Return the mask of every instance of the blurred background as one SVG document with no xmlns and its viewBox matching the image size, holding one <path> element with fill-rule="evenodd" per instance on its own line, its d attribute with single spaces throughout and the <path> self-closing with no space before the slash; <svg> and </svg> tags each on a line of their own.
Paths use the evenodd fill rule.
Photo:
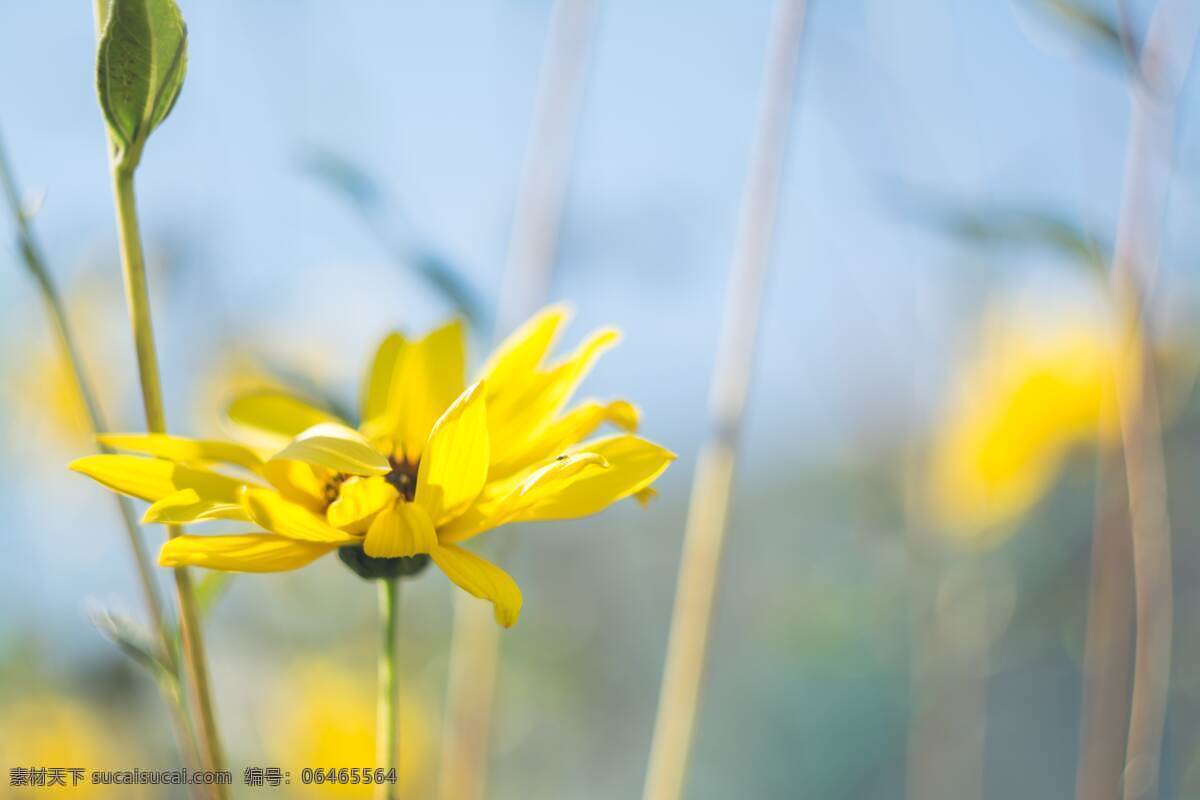
<svg viewBox="0 0 1200 800">
<path fill-rule="evenodd" d="M 1108 494 L 1096 491 L 1097 456 L 1116 446 L 1106 279 L 1120 206 L 1130 116 L 1129 75 L 1111 2 L 972 2 L 811 2 L 773 255 L 687 798 L 1063 798 L 1075 795 L 1093 526 Z M 456 310 L 427 273 L 446 277 L 481 310 L 472 358 L 482 362 L 501 285 L 552 13 L 549 1 L 352 3 L 182 2 L 191 37 L 188 80 L 173 115 L 148 145 L 138 184 L 171 431 L 219 435 L 223 402 L 238 388 L 267 381 L 301 387 L 332 404 L 351 405 L 375 342 L 395 327 L 419 332 Z M 637 797 L 643 781 L 695 457 L 709 430 L 707 400 L 760 91 L 772 3 L 599 1 L 584 51 L 551 295 L 576 309 L 567 344 L 610 322 L 626 336 L 586 382 L 583 395 L 631 397 L 643 407 L 644 433 L 681 454 L 647 510 L 625 502 L 593 520 L 528 528 L 504 562 L 526 593 L 521 623 L 503 634 L 488 796 L 494 798 Z M 13 247 L 0 255 L 0 763 L 175 764 L 167 719 L 152 681 L 92 627 L 89 608 L 143 615 L 118 516 L 106 492 L 64 468 L 93 445 L 38 296 Z M 117 255 L 102 122 L 94 96 L 94 24 L 87 4 L 0 3 L 0 132 L 17 176 L 38 210 L 34 224 L 61 287 L 103 406 L 117 430 L 143 426 Z M 346 764 L 373 750 L 376 597 L 334 558 L 293 574 L 235 577 L 214 603 L 206 624 L 217 707 L 237 785 L 242 766 Z M 1200 416 L 1194 396 L 1200 158 L 1191 83 L 1178 99 L 1178 130 L 1152 304 L 1174 548 L 1176 627 L 1160 795 L 1200 797 L 1200 551 L 1195 534 Z M 404 779 L 413 798 L 433 793 L 452 613 L 450 585 L 433 571 L 406 586 L 403 611 Z M 1140 36 L 1153 3 L 1128 2 L 1129 27 Z"/>
</svg>

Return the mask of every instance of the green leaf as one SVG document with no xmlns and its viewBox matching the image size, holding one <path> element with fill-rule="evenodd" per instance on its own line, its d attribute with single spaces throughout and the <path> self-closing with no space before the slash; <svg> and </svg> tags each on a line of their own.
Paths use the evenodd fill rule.
<svg viewBox="0 0 1200 800">
<path fill-rule="evenodd" d="M 301 156 L 300 165 L 303 170 L 343 199 L 367 229 L 402 268 L 416 272 L 452 305 L 478 331 L 489 325 L 488 312 L 472 286 L 463 276 L 459 267 L 431 246 L 414 229 L 410 220 L 383 217 L 394 204 L 384 188 L 365 168 L 351 159 L 325 147 L 315 146 L 307 149 Z"/>
<path fill-rule="evenodd" d="M 1110 17 L 1077 0 L 1026 0 L 1026 4 L 1047 23 L 1075 41 L 1115 64 L 1124 64 L 1128 58 L 1127 48 L 1119 25 Z"/>
<path fill-rule="evenodd" d="M 1100 274 L 1104 274 L 1107 267 L 1107 258 L 1104 246 L 1097 237 L 1065 218 L 1046 211 L 1019 209 L 992 209 L 973 213 L 964 211 L 955 218 L 948 220 L 947 230 L 959 238 L 983 247 L 998 248 L 1038 247 L 1057 252 Z"/>
<path fill-rule="evenodd" d="M 88 611 L 90 620 L 103 635 L 119 647 L 121 651 L 158 678 L 171 676 L 172 672 L 161 656 L 148 634 L 132 621 L 116 612 L 97 606 Z"/>
<path fill-rule="evenodd" d="M 312 176 L 342 196 L 359 214 L 371 214 L 379 212 L 383 204 L 383 191 L 373 177 L 359 165 L 329 149 L 313 147 L 303 154 L 301 161 L 302 168 Z"/>
<path fill-rule="evenodd" d="M 218 599 L 223 595 L 233 579 L 233 573 L 213 570 L 204 573 L 195 584 L 195 599 L 199 613 L 202 618 L 208 615 L 215 606 Z"/>
<path fill-rule="evenodd" d="M 1118 51 L 1122 48 L 1120 33 L 1115 23 L 1100 13 L 1079 3 L 1066 0 L 1039 0 L 1039 5 L 1050 15 L 1058 20 L 1062 25 L 1075 32 L 1081 37 Z"/>
<path fill-rule="evenodd" d="M 187 62 L 187 30 L 180 11 L 174 0 L 110 0 L 98 49 L 97 82 L 99 100 L 115 145 L 121 157 L 130 156 L 135 163 L 148 136 L 170 113 L 182 88 Z"/>
<path fill-rule="evenodd" d="M 893 201 L 904 216 L 957 239 L 980 250 L 999 253 L 1036 250 L 1058 254 L 1074 265 L 1102 275 L 1106 275 L 1111 246 L 1101 237 L 1067 215 L 1031 204 L 981 205 L 911 185 L 899 184 L 892 187 Z"/>
</svg>

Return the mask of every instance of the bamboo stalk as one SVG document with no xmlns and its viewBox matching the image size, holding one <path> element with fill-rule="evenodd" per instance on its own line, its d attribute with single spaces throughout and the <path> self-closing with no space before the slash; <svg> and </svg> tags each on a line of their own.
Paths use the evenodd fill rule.
<svg viewBox="0 0 1200 800">
<path fill-rule="evenodd" d="M 66 310 L 21 202 L 14 175 L 8 162 L 6 152 L 0 142 L 0 184 L 17 226 L 18 244 L 22 259 L 37 285 L 53 328 L 61 356 L 70 368 L 75 387 L 82 402 L 93 437 L 109 430 L 85 369 Z M 131 502 L 119 495 L 114 495 L 133 559 L 138 580 L 154 634 L 157 654 L 174 682 L 174 686 L 159 685 L 171 713 L 182 758 L 186 763 L 195 764 L 197 759 L 196 747 L 186 709 L 181 704 L 177 655 L 149 556 Z M 104 453 L 114 452 L 108 447 L 100 443 L 97 448 Z"/>
<path fill-rule="evenodd" d="M 534 312 L 548 299 L 570 172 L 569 165 L 583 79 L 598 7 L 598 0 L 555 0 L 536 107 L 518 193 L 494 337 L 498 341 Z M 463 593 L 456 593 L 439 773 L 439 796 L 445 800 L 476 800 L 484 795 L 500 641 L 499 630 L 488 607 Z"/>
<path fill-rule="evenodd" d="M 1147 800 L 1156 796 L 1169 685 L 1173 612 L 1171 537 L 1151 329 L 1147 309 L 1154 278 L 1169 189 L 1177 94 L 1191 61 L 1200 24 L 1200 12 L 1194 3 L 1164 0 L 1156 6 L 1150 21 L 1131 95 L 1131 120 L 1111 279 L 1115 307 L 1127 326 L 1121 346 L 1122 369 L 1116 386 L 1130 512 L 1135 608 L 1134 672 L 1123 786 L 1124 800 Z"/>
<path fill-rule="evenodd" d="M 730 496 L 753 359 L 779 201 L 779 191 L 790 130 L 806 5 L 805 0 L 778 0 L 771 25 L 763 100 L 752 152 L 751 169 L 741 210 L 731 278 L 732 286 L 725 311 L 710 396 L 713 431 L 700 456 L 695 474 L 644 796 L 645 800 L 675 800 L 682 793 L 696 720 L 718 570 L 727 529 Z"/>
</svg>

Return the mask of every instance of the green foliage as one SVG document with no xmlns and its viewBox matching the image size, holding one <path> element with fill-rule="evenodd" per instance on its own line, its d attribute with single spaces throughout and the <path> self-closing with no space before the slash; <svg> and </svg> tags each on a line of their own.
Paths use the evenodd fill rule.
<svg viewBox="0 0 1200 800">
<path fill-rule="evenodd" d="M 187 29 L 175 0 L 111 0 L 104 15 L 97 60 L 97 85 L 100 104 L 121 163 L 135 166 L 147 138 L 166 118 L 175 104 L 183 84 L 187 59 Z"/>
<path fill-rule="evenodd" d="M 1076 0 L 1026 0 L 1027 4 L 1050 25 L 1112 64 L 1122 64 L 1128 61 L 1129 47 L 1118 24 L 1106 15 Z"/>
<path fill-rule="evenodd" d="M 304 154 L 302 160 L 302 168 L 313 177 L 344 198 L 357 213 L 364 215 L 378 213 L 383 205 L 383 191 L 373 177 L 359 165 L 347 158 L 329 149 L 314 147 Z"/>
<path fill-rule="evenodd" d="M 217 602 L 224 594 L 233 580 L 234 574 L 217 570 L 208 570 L 195 583 L 195 599 L 198 611 L 202 619 L 211 613 Z"/>
<path fill-rule="evenodd" d="M 160 680 L 173 677 L 173 671 L 164 661 L 148 633 L 135 623 L 122 615 L 109 609 L 97 607 L 91 610 L 89 617 L 94 626 L 125 654 Z"/>
<path fill-rule="evenodd" d="M 893 200 L 906 218 L 959 240 L 979 250 L 993 253 L 1036 250 L 1052 253 L 1062 257 L 1064 262 L 1101 276 L 1106 276 L 1111 247 L 1099 236 L 1066 215 L 1050 209 L 1040 208 L 1033 204 L 979 204 L 909 185 L 893 186 Z"/>
<path fill-rule="evenodd" d="M 426 243 L 423 237 L 414 234 L 404 235 L 397 230 L 404 228 L 404 221 L 385 217 L 389 205 L 387 193 L 368 171 L 350 159 L 327 148 L 313 147 L 303 154 L 301 162 L 302 169 L 345 201 L 358 218 L 397 263 L 419 275 L 455 308 L 476 331 L 485 329 L 491 323 L 484 305 L 457 265 Z"/>
<path fill-rule="evenodd" d="M 1091 235 L 1069 220 L 1046 211 L 1019 209 L 994 209 L 980 212 L 961 211 L 945 220 L 947 230 L 959 238 L 984 248 L 1042 248 L 1062 254 L 1070 261 L 1101 274 L 1105 273 L 1107 261 L 1104 247 Z"/>
</svg>

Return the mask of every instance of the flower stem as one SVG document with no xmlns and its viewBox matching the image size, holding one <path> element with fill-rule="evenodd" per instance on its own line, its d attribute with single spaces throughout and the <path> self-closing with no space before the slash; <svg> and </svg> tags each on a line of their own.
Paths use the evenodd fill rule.
<svg viewBox="0 0 1200 800">
<path fill-rule="evenodd" d="M 141 144 L 118 154 L 116 143 L 108 136 L 108 150 L 118 228 L 118 236 L 128 307 L 135 346 L 147 428 L 150 433 L 166 433 L 166 423 L 151 314 L 149 296 L 134 187 L 134 176 L 141 154 Z M 197 713 L 199 738 L 203 745 L 203 762 L 212 771 L 224 770 L 224 762 L 211 697 L 204 643 L 190 574 L 186 568 L 180 567 L 173 570 L 179 614 L 179 637 L 189 686 Z M 97 40 L 101 37 L 107 10 L 106 0 L 93 0 L 93 15 Z M 223 785 L 214 785 L 211 793 L 218 798 L 228 798 L 228 789 Z M 180 534 L 178 526 L 167 526 L 168 538 L 174 538 Z"/>
<path fill-rule="evenodd" d="M 398 645 L 400 585 L 398 578 L 379 579 L 379 614 L 381 635 L 378 662 L 377 738 L 377 767 L 397 774 L 397 783 L 381 782 L 376 784 L 376 800 L 396 800 L 399 795 L 399 706 L 400 700 L 397 658 Z"/>
<path fill-rule="evenodd" d="M 96 435 L 109 430 L 84 367 L 64 305 L 33 232 L 29 219 L 22 208 L 18 189 L 4 149 L 0 143 L 0 184 L 17 226 L 18 246 L 23 262 L 36 283 L 53 327 L 61 356 L 70 368 L 76 390 L 83 404 L 92 434 Z M 119 495 L 113 495 L 121 516 L 144 600 L 157 641 L 158 654 L 174 682 L 172 686 L 159 685 L 170 708 L 182 757 L 186 763 L 196 764 L 196 747 L 187 714 L 179 693 L 178 655 L 149 557 L 134 510 L 129 500 Z M 100 452 L 111 453 L 111 448 L 99 444 Z"/>
<path fill-rule="evenodd" d="M 134 187 L 134 165 L 114 157 L 111 163 L 120 250 L 130 319 L 137 358 L 147 428 L 150 433 L 166 433 L 166 425 L 147 282 Z M 198 731 L 208 769 L 223 770 L 223 760 L 211 697 L 204 644 L 190 574 L 185 567 L 174 570 L 183 656 L 197 713 Z M 168 536 L 173 539 L 181 533 L 177 526 L 167 526 Z M 224 797 L 227 791 L 222 785 L 213 788 L 217 796 Z"/>
<path fill-rule="evenodd" d="M 787 147 L 806 6 L 805 0 L 778 0 L 771 25 L 762 105 L 756 130 L 747 185 L 740 212 L 738 236 L 731 273 L 731 288 L 724 315 L 710 398 L 713 432 L 701 452 L 694 477 L 674 607 L 644 794 L 645 800 L 676 800 L 682 793 L 697 714 L 716 583 L 726 531 L 738 441 L 743 420 L 779 198 L 779 188 Z"/>
</svg>

